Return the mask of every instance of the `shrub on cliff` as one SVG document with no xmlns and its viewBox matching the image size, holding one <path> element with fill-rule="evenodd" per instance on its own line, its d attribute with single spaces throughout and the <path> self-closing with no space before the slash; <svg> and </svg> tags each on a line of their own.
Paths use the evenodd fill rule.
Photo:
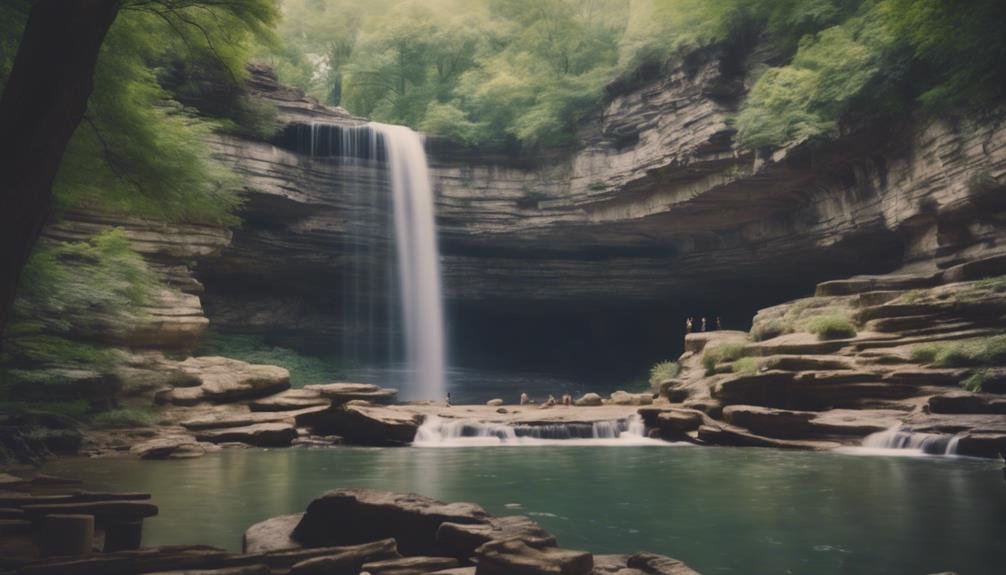
<svg viewBox="0 0 1006 575">
<path fill-rule="evenodd" d="M 810 318 L 805 324 L 808 331 L 817 335 L 819 339 L 824 340 L 852 338 L 856 336 L 857 330 L 855 325 L 847 316 L 835 314 L 837 315 L 827 315 Z"/>
<path fill-rule="evenodd" d="M 933 343 L 917 346 L 912 349 L 911 354 L 913 361 L 938 367 L 963 367 L 997 365 L 1006 365 L 1006 334 L 991 337 L 947 342 Z"/>
<path fill-rule="evenodd" d="M 656 388 L 663 381 L 676 377 L 680 371 L 680 365 L 675 361 L 668 360 L 655 364 L 650 371 L 649 383 L 651 387 Z"/>
<path fill-rule="evenodd" d="M 716 370 L 720 363 L 732 362 L 737 360 L 744 356 L 745 352 L 745 344 L 724 343 L 704 350 L 701 360 L 701 362 L 706 371 L 707 375 L 712 375 Z"/>
</svg>

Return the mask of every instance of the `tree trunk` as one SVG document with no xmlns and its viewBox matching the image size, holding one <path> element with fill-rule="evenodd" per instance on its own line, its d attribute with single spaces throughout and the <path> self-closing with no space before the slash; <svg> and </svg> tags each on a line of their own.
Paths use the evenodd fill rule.
<svg viewBox="0 0 1006 575">
<path fill-rule="evenodd" d="M 50 212 L 53 182 L 69 139 L 80 122 L 93 86 L 93 75 L 101 44 L 119 9 L 121 0 L 37 0 L 33 4 L 0 104 L 0 334 L 9 319 L 20 274 Z"/>
</svg>

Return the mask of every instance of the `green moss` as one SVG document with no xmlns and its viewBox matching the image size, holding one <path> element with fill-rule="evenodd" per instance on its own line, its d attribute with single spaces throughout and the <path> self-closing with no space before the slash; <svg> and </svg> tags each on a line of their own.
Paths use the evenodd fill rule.
<svg viewBox="0 0 1006 575">
<path fill-rule="evenodd" d="M 731 369 L 733 373 L 749 375 L 757 373 L 762 368 L 762 362 L 759 358 L 751 357 L 744 357 L 739 359 L 738 359 L 731 364 Z"/>
<path fill-rule="evenodd" d="M 815 317 L 808 319 L 805 324 L 807 331 L 816 334 L 820 340 L 844 339 L 855 337 L 857 333 L 856 326 L 847 316 L 835 314 Z"/>
<path fill-rule="evenodd" d="M 992 337 L 926 344 L 914 347 L 911 353 L 913 361 L 938 367 L 962 367 L 1000 365 L 1006 364 L 1006 334 Z"/>
<path fill-rule="evenodd" d="M 986 377 L 986 370 L 978 370 L 966 379 L 961 382 L 961 387 L 966 390 L 973 393 L 979 393 L 983 391 L 983 387 Z"/>
<path fill-rule="evenodd" d="M 352 362 L 340 357 L 331 355 L 321 356 L 305 354 L 289 348 L 271 345 L 260 337 L 248 335 L 209 333 L 204 336 L 196 355 L 219 355 L 254 363 L 276 365 L 285 368 L 290 371 L 292 387 L 300 387 L 311 384 L 329 383 L 338 379 L 341 373 L 355 366 Z"/>
<path fill-rule="evenodd" d="M 128 428 L 139 427 L 147 427 L 154 424 L 154 418 L 152 414 L 149 410 L 133 408 L 121 408 L 98 413 L 91 418 L 91 423 L 95 428 L 110 429 Z"/>
<path fill-rule="evenodd" d="M 745 350 L 745 344 L 726 343 L 704 350 L 701 360 L 702 364 L 708 375 L 713 374 L 720 363 L 732 362 L 737 360 L 744 356 Z"/>
<path fill-rule="evenodd" d="M 675 361 L 667 361 L 656 363 L 650 370 L 649 384 L 654 387 L 659 385 L 663 381 L 676 377 L 680 371 L 680 365 Z"/>
</svg>

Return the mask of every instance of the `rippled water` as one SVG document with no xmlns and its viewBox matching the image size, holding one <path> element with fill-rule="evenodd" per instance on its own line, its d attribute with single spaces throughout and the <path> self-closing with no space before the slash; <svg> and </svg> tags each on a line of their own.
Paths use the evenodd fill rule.
<svg viewBox="0 0 1006 575">
<path fill-rule="evenodd" d="M 545 446 L 514 448 L 401 449 L 231 450 L 194 460 L 157 462 L 132 459 L 64 460 L 51 464 L 45 471 L 83 477 L 95 488 L 152 491 L 162 513 L 145 524 L 145 545 L 201 542 L 238 550 L 244 527 L 271 516 L 300 511 L 319 493 L 335 487 L 362 487 L 415 492 L 445 500 L 475 501 L 494 514 L 528 514 L 558 536 L 561 545 L 606 553 L 648 550 L 680 558 L 705 574 L 925 574 L 954 569 L 964 575 L 1003 574 L 1002 541 L 1006 540 L 1006 485 L 998 462 L 955 458 L 866 457 L 826 453 L 796 453 L 751 449 L 628 446 L 614 447 Z"/>
</svg>

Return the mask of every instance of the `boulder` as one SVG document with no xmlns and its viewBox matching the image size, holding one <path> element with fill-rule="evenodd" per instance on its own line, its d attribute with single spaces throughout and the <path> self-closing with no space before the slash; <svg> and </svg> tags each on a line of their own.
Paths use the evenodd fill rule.
<svg viewBox="0 0 1006 575">
<path fill-rule="evenodd" d="M 199 457 L 205 454 L 206 450 L 195 438 L 188 436 L 171 436 L 158 438 L 137 444 L 130 448 L 131 453 L 145 459 L 178 459 Z"/>
<path fill-rule="evenodd" d="M 327 406 L 331 405 L 331 400 L 323 396 L 317 391 L 310 389 L 290 389 L 268 397 L 255 400 L 249 403 L 249 407 L 252 411 L 273 412 L 291 411 L 320 406 Z"/>
<path fill-rule="evenodd" d="M 213 443 L 220 443 L 239 442 L 261 447 L 280 447 L 289 446 L 297 436 L 297 431 L 292 423 L 262 423 L 242 427 L 202 430 L 195 435 L 198 440 Z"/>
<path fill-rule="evenodd" d="M 508 517 L 492 518 L 486 523 L 467 524 L 443 523 L 437 531 L 436 538 L 442 549 L 450 556 L 463 559 L 473 556 L 477 548 L 489 541 L 507 539 L 518 539 L 537 547 L 556 546 L 556 538 L 529 518 L 522 516 L 506 516 Z"/>
<path fill-rule="evenodd" d="M 178 387 L 156 392 L 154 398 L 154 402 L 159 405 L 166 404 L 171 404 L 181 406 L 192 406 L 197 405 L 205 399 L 204 391 L 202 387 Z"/>
<path fill-rule="evenodd" d="M 299 548 L 300 544 L 292 539 L 292 532 L 303 517 L 303 512 L 271 518 L 252 525 L 244 532 L 242 540 L 242 553 L 253 554 L 281 550 Z"/>
<path fill-rule="evenodd" d="M 490 400 L 486 402 L 486 405 L 496 407 L 501 406 L 505 403 L 504 402 L 503 400 L 499 398 L 495 398 Z"/>
<path fill-rule="evenodd" d="M 613 392 L 610 397 L 610 403 L 617 405 L 649 405 L 653 403 L 653 393 L 638 393 L 634 394 L 619 390 L 620 391 Z"/>
<path fill-rule="evenodd" d="M 397 494 L 383 491 L 340 489 L 331 491 L 312 501 L 293 533 L 293 539 L 306 546 L 340 545 L 357 544 L 387 538 L 395 538 L 401 552 L 406 555 L 445 556 L 444 547 L 437 539 L 437 531 L 443 523 L 466 524 L 488 523 L 491 517 L 479 506 L 468 503 L 446 503 L 413 494 Z"/>
<path fill-rule="evenodd" d="M 290 568 L 289 575 L 357 575 L 366 564 L 374 562 L 401 559 L 394 539 L 385 539 L 364 544 L 352 546 L 315 548 L 268 554 L 264 559 L 271 567 L 282 568 L 290 565 L 290 560 L 298 560 Z"/>
<path fill-rule="evenodd" d="M 690 568 L 682 562 L 665 556 L 649 553 L 638 553 L 629 557 L 627 561 L 627 566 L 633 569 L 637 569 L 651 575 L 699 575 L 698 572 Z"/>
<path fill-rule="evenodd" d="M 329 383 L 304 386 L 304 390 L 315 392 L 327 399 L 335 406 L 358 400 L 378 404 L 388 405 L 394 403 L 397 398 L 397 390 L 385 388 L 370 384 L 348 383 Z"/>
<path fill-rule="evenodd" d="M 478 549 L 476 575 L 590 575 L 593 570 L 593 556 L 588 552 L 561 549 L 554 547 L 536 548 L 516 539 L 499 541 L 491 541 Z"/>
<path fill-rule="evenodd" d="M 311 428 L 312 432 L 321 435 L 337 435 L 343 437 L 347 443 L 365 445 L 407 445 L 413 441 L 422 417 L 414 412 L 400 411 L 392 407 L 376 406 L 365 402 L 353 401 L 341 406 L 329 408 L 304 418 L 298 418 L 298 424 Z"/>
<path fill-rule="evenodd" d="M 362 570 L 373 575 L 425 575 L 431 572 L 458 567 L 459 563 L 457 559 L 449 557 L 419 557 L 407 557 L 366 563 L 362 566 Z"/>
<path fill-rule="evenodd" d="M 671 437 L 683 435 L 688 432 L 697 430 L 704 420 L 703 414 L 695 410 L 677 409 L 671 409 L 658 414 L 653 427 L 657 429 L 661 436 L 666 436 Z"/>
<path fill-rule="evenodd" d="M 930 397 L 927 404 L 931 413 L 944 414 L 1006 414 L 1006 398 L 1000 398 L 994 395 L 968 393 L 963 391 L 956 391 Z"/>
<path fill-rule="evenodd" d="M 592 393 L 587 393 L 575 401 L 575 406 L 598 406 L 602 405 L 603 401 L 600 395 L 590 392 Z"/>
<path fill-rule="evenodd" d="M 290 387 L 289 372 L 284 368 L 268 365 L 259 365 L 222 357 L 207 356 L 189 358 L 179 364 L 180 369 L 202 381 L 199 388 L 178 388 L 174 391 L 186 389 L 202 389 L 204 398 L 217 402 L 226 402 L 256 398 L 280 392 Z"/>
<path fill-rule="evenodd" d="M 1001 454 L 1006 454 L 1006 433 L 1000 432 L 989 432 L 974 431 L 967 432 L 959 436 L 956 454 L 978 457 L 991 458 L 997 457 Z"/>
</svg>

